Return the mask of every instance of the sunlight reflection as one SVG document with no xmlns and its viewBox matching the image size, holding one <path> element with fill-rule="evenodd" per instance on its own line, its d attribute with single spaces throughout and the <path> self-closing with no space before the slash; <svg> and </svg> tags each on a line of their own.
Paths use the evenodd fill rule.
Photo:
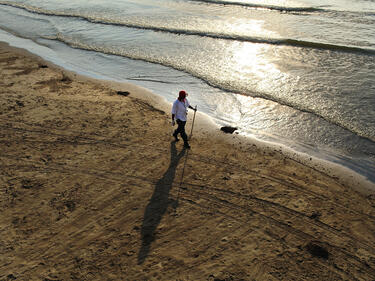
<svg viewBox="0 0 375 281">
<path fill-rule="evenodd" d="M 233 45 L 233 68 L 237 70 L 240 74 L 238 78 L 242 76 L 243 77 L 251 77 L 251 79 L 255 80 L 256 84 L 254 84 L 254 90 L 265 92 L 270 91 L 274 86 L 274 82 L 280 79 L 283 75 L 283 74 L 274 63 L 269 60 L 266 56 L 267 51 L 270 47 L 266 45 L 262 44 L 243 43 L 239 42 Z"/>
<path fill-rule="evenodd" d="M 264 21 L 262 20 L 246 20 L 245 22 L 241 19 L 233 21 L 233 19 L 226 21 L 226 26 L 222 29 L 226 32 L 237 34 L 242 34 L 247 35 L 251 34 L 252 37 L 263 37 L 261 38 L 267 37 L 271 38 L 278 37 L 277 33 L 269 30 L 264 27 Z"/>
<path fill-rule="evenodd" d="M 237 126 L 253 124 L 257 120 L 263 120 L 253 125 L 256 130 L 268 127 L 278 120 L 270 120 L 266 117 L 266 113 L 269 109 L 261 106 L 264 102 L 259 103 L 259 99 L 250 97 L 260 95 L 265 96 L 269 93 L 279 92 L 281 94 L 290 86 L 288 82 L 288 73 L 284 72 L 278 62 L 269 55 L 275 51 L 273 47 L 265 44 L 244 42 L 234 42 L 227 46 L 227 54 L 222 62 L 225 69 L 230 69 L 230 72 L 226 71 L 222 74 L 228 76 L 228 83 L 245 85 L 246 86 L 237 90 L 242 91 L 243 95 L 238 94 L 233 96 L 227 95 L 219 98 L 215 112 L 222 120 Z"/>
</svg>

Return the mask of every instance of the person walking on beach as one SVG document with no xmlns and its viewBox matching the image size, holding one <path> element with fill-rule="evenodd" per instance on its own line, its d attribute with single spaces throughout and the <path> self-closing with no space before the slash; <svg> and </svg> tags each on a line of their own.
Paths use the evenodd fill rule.
<svg viewBox="0 0 375 281">
<path fill-rule="evenodd" d="M 172 126 L 176 125 L 175 124 L 175 118 L 178 126 L 176 130 L 174 131 L 173 135 L 175 139 L 175 141 L 179 141 L 178 136 L 178 134 L 180 134 L 184 142 L 184 147 L 189 149 L 190 147 L 187 135 L 185 131 L 185 127 L 187 119 L 187 114 L 188 108 L 192 109 L 195 111 L 197 110 L 191 106 L 190 105 L 186 97 L 187 95 L 188 94 L 184 91 L 182 89 L 179 93 L 179 96 L 173 104 L 172 107 Z"/>
</svg>

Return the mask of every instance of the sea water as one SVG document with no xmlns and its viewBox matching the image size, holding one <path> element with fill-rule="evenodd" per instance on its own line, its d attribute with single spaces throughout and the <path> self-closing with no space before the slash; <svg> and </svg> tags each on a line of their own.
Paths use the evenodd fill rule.
<svg viewBox="0 0 375 281">
<path fill-rule="evenodd" d="M 22 47 L 66 68 L 92 77 L 132 83 L 145 87 L 172 102 L 181 88 L 187 91 L 191 103 L 210 116 L 220 125 L 238 126 L 240 133 L 266 141 L 280 143 L 298 151 L 346 166 L 375 182 L 375 0 L 295 0 L 250 0 L 246 1 L 234 0 L 118 0 L 114 1 L 98 0 L 74 0 L 70 1 L 50 0 L 27 0 L 0 1 L 0 40 Z"/>
</svg>

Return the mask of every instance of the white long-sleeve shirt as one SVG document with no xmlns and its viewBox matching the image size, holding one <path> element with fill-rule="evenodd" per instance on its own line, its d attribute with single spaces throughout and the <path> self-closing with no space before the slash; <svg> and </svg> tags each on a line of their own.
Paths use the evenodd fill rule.
<svg viewBox="0 0 375 281">
<path fill-rule="evenodd" d="M 190 105 L 187 99 L 185 98 L 184 102 L 177 99 L 173 104 L 172 107 L 172 114 L 174 114 L 176 119 L 178 119 L 182 121 L 187 121 L 187 114 L 188 108 Z"/>
</svg>

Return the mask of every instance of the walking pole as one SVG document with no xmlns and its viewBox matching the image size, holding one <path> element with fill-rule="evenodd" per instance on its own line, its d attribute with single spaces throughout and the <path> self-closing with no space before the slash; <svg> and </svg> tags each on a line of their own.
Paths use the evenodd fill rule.
<svg viewBox="0 0 375 281">
<path fill-rule="evenodd" d="M 188 157 L 189 150 L 187 150 L 185 156 L 185 158 L 182 172 L 180 180 L 178 192 L 176 201 L 178 206 L 179 197 L 180 193 L 180 191 L 182 188 L 183 181 L 185 170 L 186 165 Z M 189 138 L 189 140 L 191 139 L 194 125 L 195 118 L 196 114 L 197 106 L 195 108 L 192 124 L 191 130 Z M 176 205 L 175 212 L 176 213 L 177 206 Z"/>
<path fill-rule="evenodd" d="M 186 165 L 188 157 L 189 150 L 187 150 L 185 156 L 184 164 L 183 167 L 181 176 L 179 185 L 177 197 L 176 202 L 176 207 L 174 208 L 174 212 L 176 215 L 176 212 L 179 200 L 180 192 L 182 188 L 183 181 L 185 170 Z"/>
<path fill-rule="evenodd" d="M 192 136 L 193 129 L 194 125 L 195 118 L 197 109 L 197 104 L 195 107 L 193 119 L 192 123 L 191 132 L 190 133 L 189 140 L 191 140 Z"/>
</svg>

